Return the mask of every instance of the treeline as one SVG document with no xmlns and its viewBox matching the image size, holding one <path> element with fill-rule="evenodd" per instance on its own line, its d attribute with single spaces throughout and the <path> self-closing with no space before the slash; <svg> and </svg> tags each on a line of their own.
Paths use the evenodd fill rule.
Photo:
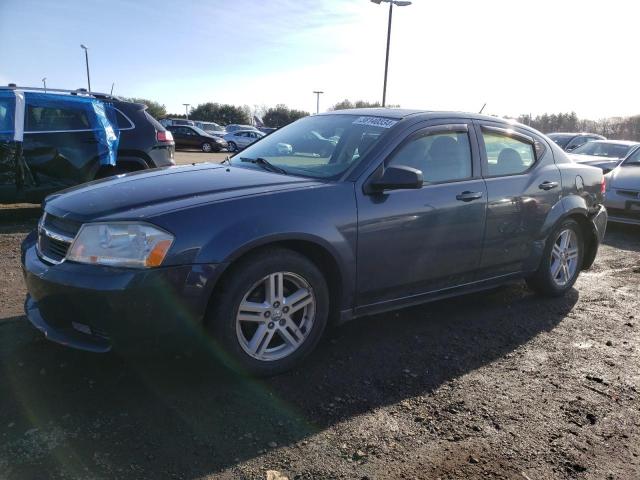
<svg viewBox="0 0 640 480">
<path fill-rule="evenodd" d="M 545 133 L 558 132 L 587 132 L 599 134 L 611 139 L 620 139 L 625 140 L 640 141 L 640 115 L 628 117 L 614 117 L 597 120 L 580 119 L 574 111 L 570 113 L 550 114 L 545 114 L 534 117 L 527 115 L 522 115 L 517 118 L 519 122 L 530 126 Z"/>
<path fill-rule="evenodd" d="M 256 107 L 253 111 L 248 105 L 242 106 L 212 102 L 205 102 L 189 110 L 189 118 L 195 120 L 213 122 L 223 125 L 234 124 L 251 124 L 253 115 L 260 117 L 266 126 L 279 128 L 311 114 L 306 111 L 293 109 L 283 104 L 279 104 L 274 107 Z M 174 118 L 186 118 L 185 113 L 168 113 L 164 105 L 152 100 L 141 98 L 123 98 L 123 100 L 130 101 L 147 105 L 149 114 L 158 119 L 167 117 Z M 329 108 L 329 110 L 338 110 L 354 108 L 361 108 L 380 107 L 380 102 L 370 102 L 362 100 L 352 101 L 345 99 Z"/>
</svg>

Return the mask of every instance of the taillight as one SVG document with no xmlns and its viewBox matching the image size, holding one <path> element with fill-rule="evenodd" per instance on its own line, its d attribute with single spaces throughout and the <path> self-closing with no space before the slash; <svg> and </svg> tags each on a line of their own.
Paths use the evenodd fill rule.
<svg viewBox="0 0 640 480">
<path fill-rule="evenodd" d="M 170 142 L 174 141 L 172 134 L 170 131 L 158 131 L 157 134 L 157 141 L 162 142 Z"/>
<path fill-rule="evenodd" d="M 606 192 L 606 180 L 604 176 L 603 175 L 601 182 L 601 190 L 600 190 L 602 195 L 604 196 Z"/>
</svg>

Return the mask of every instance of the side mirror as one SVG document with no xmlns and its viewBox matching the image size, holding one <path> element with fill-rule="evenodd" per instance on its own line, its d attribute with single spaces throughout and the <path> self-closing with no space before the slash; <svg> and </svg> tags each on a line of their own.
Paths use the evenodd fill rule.
<svg viewBox="0 0 640 480">
<path fill-rule="evenodd" d="M 373 179 L 367 186 L 366 193 L 381 192 L 385 190 L 408 189 L 421 189 L 424 183 L 422 171 L 408 166 L 390 166 L 385 168 L 381 175 L 377 178 Z"/>
</svg>

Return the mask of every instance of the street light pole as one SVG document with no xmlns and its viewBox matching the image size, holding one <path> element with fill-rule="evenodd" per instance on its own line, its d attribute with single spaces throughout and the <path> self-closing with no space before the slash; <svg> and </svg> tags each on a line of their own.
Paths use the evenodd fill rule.
<svg viewBox="0 0 640 480">
<path fill-rule="evenodd" d="M 316 114 L 320 113 L 319 112 L 319 105 L 320 95 L 324 93 L 323 91 L 315 91 L 312 93 L 316 94 L 317 98 L 317 109 Z"/>
<path fill-rule="evenodd" d="M 88 47 L 87 47 L 83 44 L 81 44 L 81 48 L 85 51 L 86 71 L 87 73 L 88 91 L 91 92 L 90 75 L 89 67 L 88 52 Z"/>
<path fill-rule="evenodd" d="M 188 106 L 189 108 L 190 104 L 186 103 L 182 105 L 184 105 L 185 106 L 186 120 L 190 119 L 189 118 L 189 113 Z"/>
<path fill-rule="evenodd" d="M 384 78 L 383 87 L 382 107 L 386 107 L 386 95 L 387 83 L 388 69 L 390 46 L 391 32 L 392 22 L 393 6 L 395 5 L 400 7 L 403 6 L 408 6 L 412 4 L 412 1 L 390 0 L 371 0 L 371 2 L 378 4 L 383 3 L 381 2 L 389 3 L 388 26 L 387 37 Z"/>
<path fill-rule="evenodd" d="M 47 77 L 43 77 L 42 80 L 45 92 L 46 93 L 47 88 L 46 83 Z"/>
</svg>

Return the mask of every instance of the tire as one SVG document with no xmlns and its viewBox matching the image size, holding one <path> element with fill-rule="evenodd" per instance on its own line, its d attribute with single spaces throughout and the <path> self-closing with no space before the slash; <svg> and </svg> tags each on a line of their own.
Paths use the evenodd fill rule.
<svg viewBox="0 0 640 480">
<path fill-rule="evenodd" d="M 235 267 L 211 303 L 212 307 L 206 319 L 206 327 L 223 354 L 221 358 L 226 365 L 235 370 L 257 376 L 270 376 L 284 372 L 298 365 L 317 345 L 325 329 L 330 309 L 327 282 L 318 267 L 305 257 L 293 251 L 279 248 L 274 248 L 249 256 Z M 269 287 L 274 293 L 270 294 Z"/>
<path fill-rule="evenodd" d="M 212 144 L 208 142 L 204 142 L 201 146 L 201 150 L 206 153 L 210 153 L 213 152 L 214 149 Z"/>
<path fill-rule="evenodd" d="M 547 241 L 539 268 L 532 276 L 526 279 L 528 286 L 537 293 L 547 296 L 561 296 L 571 289 L 576 281 L 582 267 L 584 252 L 584 240 L 580 225 L 574 220 L 569 219 L 564 221 L 552 232 Z M 567 248 L 562 247 L 565 237 L 568 241 Z"/>
<path fill-rule="evenodd" d="M 231 142 L 228 142 L 228 151 L 232 152 L 236 152 L 238 149 L 237 145 L 233 141 L 229 141 Z"/>
</svg>

